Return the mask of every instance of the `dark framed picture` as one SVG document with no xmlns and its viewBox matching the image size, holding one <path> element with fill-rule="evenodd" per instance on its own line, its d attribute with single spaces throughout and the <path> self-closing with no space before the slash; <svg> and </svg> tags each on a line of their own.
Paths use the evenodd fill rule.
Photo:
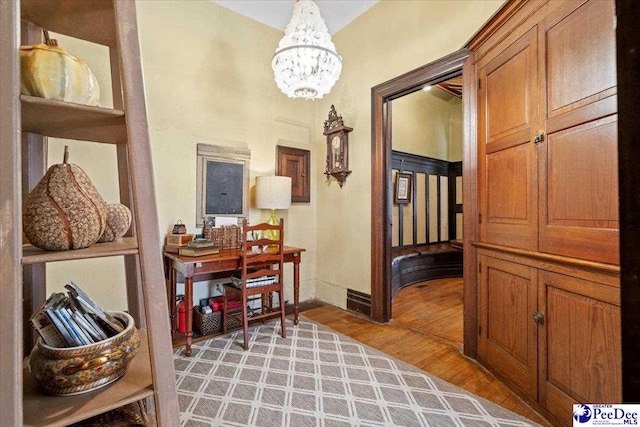
<svg viewBox="0 0 640 427">
<path fill-rule="evenodd" d="M 399 172 L 397 175 L 395 189 L 394 199 L 394 203 L 399 204 L 409 204 L 411 201 L 411 190 L 412 174 L 408 173 Z"/>
<path fill-rule="evenodd" d="M 242 217 L 247 215 L 249 204 L 249 172 L 250 150 L 241 148 L 204 144 L 197 144 L 196 183 L 196 227 L 204 227 L 204 218 L 208 217 L 225 216 Z"/>
</svg>

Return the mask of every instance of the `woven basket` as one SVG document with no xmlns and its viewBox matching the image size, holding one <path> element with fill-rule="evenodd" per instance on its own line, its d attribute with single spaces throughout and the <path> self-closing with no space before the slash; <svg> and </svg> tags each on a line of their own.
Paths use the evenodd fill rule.
<svg viewBox="0 0 640 427">
<path fill-rule="evenodd" d="M 204 238 L 212 241 L 217 248 L 224 249 L 236 249 L 242 246 L 242 236 L 241 227 L 233 225 L 229 226 L 224 226 L 216 228 L 204 228 L 203 231 Z"/>
<path fill-rule="evenodd" d="M 209 314 L 204 314 L 199 311 L 199 307 L 195 306 L 193 312 L 193 319 L 195 327 L 202 335 L 207 335 L 222 332 L 222 311 L 216 311 Z M 242 326 L 242 323 L 232 318 L 228 318 L 228 330 L 239 328 Z"/>
<path fill-rule="evenodd" d="M 96 416 L 72 425 L 69 427 L 103 427 L 107 426 L 112 427 L 144 427 L 149 425 L 149 421 L 143 403 L 138 401 Z"/>
</svg>

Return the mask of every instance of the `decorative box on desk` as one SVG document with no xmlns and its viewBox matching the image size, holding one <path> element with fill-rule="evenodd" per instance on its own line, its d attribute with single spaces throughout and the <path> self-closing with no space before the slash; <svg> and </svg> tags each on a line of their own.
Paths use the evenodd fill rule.
<svg viewBox="0 0 640 427">
<path fill-rule="evenodd" d="M 196 329 L 203 335 L 207 335 L 222 332 L 222 311 L 215 311 L 209 314 L 204 314 L 200 312 L 200 307 L 196 306 L 193 310 L 193 321 Z M 239 328 L 243 325 L 240 322 L 230 317 L 228 325 L 228 330 Z"/>
<path fill-rule="evenodd" d="M 195 235 L 193 234 L 168 234 L 166 237 L 166 244 L 174 246 L 186 246 L 189 242 L 193 240 Z"/>
<path fill-rule="evenodd" d="M 203 237 L 214 242 L 215 246 L 221 249 L 238 249 L 242 244 L 242 238 L 241 227 L 233 225 L 229 226 L 225 226 L 213 228 L 203 228 Z"/>
<path fill-rule="evenodd" d="M 187 246 L 187 244 L 193 240 L 195 236 L 194 234 L 168 234 L 166 237 L 166 244 L 164 248 L 164 252 L 175 253 L 179 253 L 179 249 Z"/>
</svg>

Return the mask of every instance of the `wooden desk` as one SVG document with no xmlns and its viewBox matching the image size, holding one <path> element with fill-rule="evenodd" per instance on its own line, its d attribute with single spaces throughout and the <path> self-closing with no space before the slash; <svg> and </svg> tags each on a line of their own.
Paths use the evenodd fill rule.
<svg viewBox="0 0 640 427">
<path fill-rule="evenodd" d="M 188 303 L 186 309 L 186 338 L 185 355 L 190 357 L 193 332 L 193 281 L 211 280 L 218 273 L 237 271 L 241 269 L 242 251 L 238 250 L 223 250 L 219 254 L 196 257 L 181 256 L 175 253 L 164 253 L 165 260 L 168 276 L 168 295 L 171 320 L 172 334 L 177 331 L 176 285 L 178 272 L 184 276 L 185 290 L 185 299 Z M 284 246 L 284 263 L 293 263 L 294 271 L 294 279 L 293 283 L 294 293 L 294 324 L 298 324 L 299 308 L 299 266 L 302 252 L 306 249 Z"/>
</svg>

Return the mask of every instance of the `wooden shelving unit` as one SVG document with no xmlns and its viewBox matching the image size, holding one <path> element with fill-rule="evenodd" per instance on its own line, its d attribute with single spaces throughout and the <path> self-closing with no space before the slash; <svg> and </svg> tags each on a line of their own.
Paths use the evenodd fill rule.
<svg viewBox="0 0 640 427">
<path fill-rule="evenodd" d="M 170 333 L 153 178 L 134 0 L 12 0 L 0 2 L 0 120 L 0 288 L 0 344 L 0 362 L 3 380 L 0 384 L 0 426 L 65 426 L 139 400 L 146 400 L 151 411 L 150 419 L 159 426 L 178 426 L 178 410 Z M 55 397 L 44 394 L 33 381 L 23 360 L 33 343 L 27 322 L 32 310 L 43 302 L 46 292 L 46 263 L 114 256 L 121 257 L 125 265 L 128 309 L 142 333 L 142 345 L 125 375 L 112 384 L 91 392 L 73 396 Z M 128 235 L 116 242 L 95 244 L 87 249 L 55 252 L 38 249 L 23 241 L 21 219 L 23 198 L 46 172 L 47 136 L 116 145 L 121 202 L 132 210 L 133 223 Z M 43 29 L 107 46 L 111 63 L 114 108 L 91 107 L 20 95 L 19 45 L 40 43 Z"/>
</svg>

